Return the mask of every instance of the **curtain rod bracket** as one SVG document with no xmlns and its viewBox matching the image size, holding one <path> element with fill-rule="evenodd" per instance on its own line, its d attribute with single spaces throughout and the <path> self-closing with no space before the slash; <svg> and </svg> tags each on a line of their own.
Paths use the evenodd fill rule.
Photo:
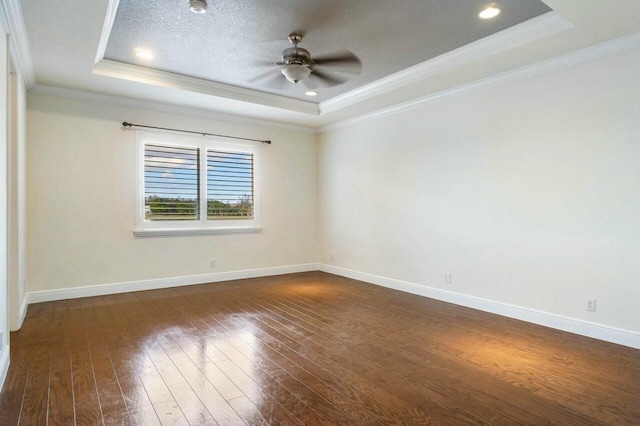
<svg viewBox="0 0 640 426">
<path fill-rule="evenodd" d="M 124 121 L 121 126 L 130 128 L 137 127 L 164 130 L 186 133 L 194 134 L 198 134 L 203 136 L 212 136 L 221 137 L 240 140 L 244 140 L 258 142 L 265 144 L 272 144 L 271 140 L 263 140 L 248 138 L 233 136 L 217 134 L 208 133 L 204 132 L 198 132 L 186 130 L 168 128 L 151 126 L 137 124 L 131 123 Z"/>
</svg>

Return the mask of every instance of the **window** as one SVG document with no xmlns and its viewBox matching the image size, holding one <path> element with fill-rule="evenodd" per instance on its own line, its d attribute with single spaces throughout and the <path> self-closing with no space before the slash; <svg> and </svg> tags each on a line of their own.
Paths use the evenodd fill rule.
<svg viewBox="0 0 640 426">
<path fill-rule="evenodd" d="M 138 228 L 134 233 L 139 236 L 154 235 L 191 234 L 225 232 L 254 232 L 259 230 L 259 196 L 256 179 L 258 166 L 259 145 L 223 142 L 207 138 L 147 132 L 138 132 L 138 139 L 140 158 L 140 187 Z"/>
<path fill-rule="evenodd" d="M 198 221 L 200 217 L 199 212 L 200 199 L 199 194 L 199 166 L 200 148 L 172 146 L 148 143 L 144 145 L 144 191 L 145 221 Z"/>
<path fill-rule="evenodd" d="M 228 152 L 217 150 L 207 150 L 207 216 L 209 220 L 248 219 L 253 219 L 254 213 L 253 167 L 254 161 L 254 154 L 250 152 Z"/>
</svg>

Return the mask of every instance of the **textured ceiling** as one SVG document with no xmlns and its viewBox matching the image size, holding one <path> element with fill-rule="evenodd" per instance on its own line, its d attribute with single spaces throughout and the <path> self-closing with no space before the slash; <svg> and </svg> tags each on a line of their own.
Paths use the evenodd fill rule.
<svg viewBox="0 0 640 426">
<path fill-rule="evenodd" d="M 568 29 L 528 41 L 517 47 L 498 51 L 483 51 L 474 61 L 454 64 L 445 71 L 425 76 L 394 87 L 392 91 L 382 91 L 364 99 L 358 97 L 348 106 L 318 115 L 242 100 L 175 87 L 169 84 L 153 84 L 143 81 L 111 77 L 94 73 L 96 53 L 99 49 L 105 17 L 109 15 L 110 0 L 19 0 L 23 14 L 33 61 L 37 84 L 31 91 L 77 97 L 112 95 L 116 98 L 104 97 L 104 102 L 118 102 L 123 99 L 148 101 L 144 108 L 177 111 L 187 115 L 199 115 L 232 121 L 238 120 L 237 116 L 257 118 L 273 123 L 283 123 L 318 128 L 382 109 L 424 98 L 530 65 L 616 39 L 636 34 L 640 31 L 640 0 L 615 0 L 615 7 L 604 7 L 603 0 L 544 0 L 553 10 L 552 14 L 574 25 Z M 266 19 L 260 19 L 258 23 L 266 35 L 264 39 L 282 37 L 279 33 L 291 31 L 272 27 Z M 214 14 L 223 4 L 219 1 L 211 7 Z M 450 0 L 451 3 L 476 4 L 466 0 Z M 422 31 L 418 29 L 411 37 L 422 37 Z M 317 30 L 309 31 L 309 43 Z M 176 0 L 175 4 L 184 4 L 185 0 Z M 348 47 L 346 41 L 338 46 Z M 351 5 L 355 0 L 345 1 Z"/>
<path fill-rule="evenodd" d="M 504 0 L 497 3 L 504 9 L 501 15 L 491 20 L 477 19 L 477 12 L 489 3 L 485 0 L 361 0 L 357 1 L 329 0 L 298 1 L 294 0 L 249 0 L 245 1 L 209 0 L 209 14 L 197 15 L 189 11 L 187 0 L 120 0 L 105 54 L 105 59 L 144 66 L 170 72 L 316 102 L 320 102 L 482 38 L 549 11 L 549 7 L 538 0 Z M 269 70 L 266 66 L 254 67 L 256 61 L 274 61 L 279 59 L 281 50 L 291 46 L 285 37 L 294 30 L 306 35 L 300 46 L 311 51 L 312 56 L 347 49 L 359 56 L 363 63 L 362 73 L 341 85 L 320 91 L 319 97 L 311 98 L 304 96 L 305 87 L 289 83 L 277 88 L 260 81 L 250 82 L 252 78 Z M 136 48 L 143 48 L 153 52 L 154 58 L 147 61 L 134 56 Z"/>
</svg>

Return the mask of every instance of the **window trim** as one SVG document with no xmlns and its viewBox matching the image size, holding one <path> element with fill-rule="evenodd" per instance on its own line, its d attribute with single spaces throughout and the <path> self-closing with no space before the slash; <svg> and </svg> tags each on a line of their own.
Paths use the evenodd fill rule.
<svg viewBox="0 0 640 426">
<path fill-rule="evenodd" d="M 261 146 L 252 143 L 234 142 L 223 141 L 214 137 L 185 135 L 166 132 L 148 131 L 137 131 L 136 139 L 137 149 L 137 209 L 136 227 L 133 232 L 136 237 L 157 236 L 190 235 L 258 232 L 262 229 L 260 225 L 260 157 Z M 145 183 L 144 152 L 146 143 L 150 144 L 196 148 L 200 149 L 199 159 L 200 163 L 199 215 L 200 219 L 196 221 L 151 221 L 145 219 Z M 253 198 L 254 210 L 253 219 L 238 219 L 208 220 L 207 183 L 207 150 L 218 150 L 236 152 L 249 152 L 253 154 Z"/>
</svg>

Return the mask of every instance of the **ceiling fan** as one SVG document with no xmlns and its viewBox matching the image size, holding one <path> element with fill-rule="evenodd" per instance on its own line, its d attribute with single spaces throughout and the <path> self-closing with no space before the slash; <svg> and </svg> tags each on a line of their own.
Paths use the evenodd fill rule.
<svg viewBox="0 0 640 426">
<path fill-rule="evenodd" d="M 252 79 L 248 82 L 259 81 L 271 76 L 271 86 L 278 85 L 283 86 L 286 81 L 296 84 L 304 80 L 305 86 L 311 89 L 334 86 L 346 82 L 350 77 L 343 74 L 354 76 L 360 74 L 362 66 L 360 59 L 354 54 L 347 50 L 343 50 L 329 54 L 321 55 L 312 57 L 309 51 L 298 46 L 304 36 L 298 33 L 291 33 L 288 38 L 293 46 L 284 50 L 279 61 L 272 62 L 263 61 L 257 65 L 270 65 L 275 68 Z"/>
</svg>

